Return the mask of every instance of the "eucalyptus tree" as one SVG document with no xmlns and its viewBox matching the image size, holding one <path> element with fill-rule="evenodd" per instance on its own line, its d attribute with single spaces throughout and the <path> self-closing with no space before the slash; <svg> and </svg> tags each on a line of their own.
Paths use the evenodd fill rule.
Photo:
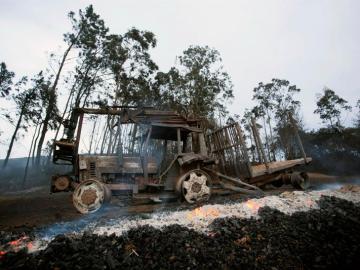
<svg viewBox="0 0 360 270">
<path fill-rule="evenodd" d="M 15 73 L 11 71 L 8 70 L 6 64 L 3 62 L 1 62 L 0 65 L 0 97 L 4 97 L 8 95 L 9 95 L 11 89 L 13 84 L 13 79 L 15 75 Z"/>
<path fill-rule="evenodd" d="M 120 105 L 151 105 L 154 99 L 151 94 L 151 83 L 152 75 L 158 68 L 151 58 L 148 50 L 156 46 L 156 40 L 153 33 L 132 28 L 123 35 L 118 35 L 112 34 L 106 35 L 105 31 L 99 33 L 96 50 L 88 49 L 86 55 L 82 52 L 78 59 L 82 60 L 76 71 L 76 82 L 78 86 L 74 88 L 75 97 L 72 106 L 77 107 L 92 104 L 102 105 L 107 104 Z M 100 85 L 106 91 L 89 91 Z"/>
<path fill-rule="evenodd" d="M 338 130 L 343 128 L 341 121 L 341 115 L 342 111 L 350 111 L 352 106 L 349 106 L 347 101 L 339 96 L 332 90 L 326 87 L 323 90 L 323 94 L 318 96 L 317 103 L 316 102 L 317 108 L 313 113 L 319 114 L 320 118 L 324 123 L 328 123 L 330 128 Z"/>
<path fill-rule="evenodd" d="M 47 77 L 41 70 L 32 80 L 32 88 L 35 94 L 36 100 L 34 107 L 32 111 L 32 115 L 29 125 L 36 128 L 34 129 L 28 153 L 22 184 L 23 188 L 25 186 L 31 155 L 33 152 L 33 157 L 32 161 L 34 166 L 34 153 L 36 149 L 37 142 L 39 137 L 43 120 L 44 114 L 44 109 L 49 101 L 48 95 L 49 91 L 48 91 L 51 85 L 52 77 Z M 50 128 L 54 129 L 56 127 L 58 120 L 58 113 L 56 108 L 51 114 L 49 124 Z"/>
<path fill-rule="evenodd" d="M 276 141 L 277 145 L 272 145 L 273 152 L 282 147 L 285 153 L 285 157 L 288 159 L 294 158 L 300 154 L 297 144 L 295 139 L 294 128 L 289 121 L 289 112 L 297 123 L 298 128 L 302 128 L 301 123 L 301 118 L 299 113 L 301 104 L 300 101 L 295 99 L 295 95 L 302 91 L 295 85 L 291 85 L 289 81 L 277 79 L 273 79 L 275 90 L 275 109 L 276 129 L 278 136 Z M 272 139 L 272 134 L 270 134 Z M 274 156 L 275 159 L 275 153 Z"/>
<path fill-rule="evenodd" d="M 93 86 L 96 81 L 98 72 L 102 68 L 103 58 L 102 51 L 103 53 L 103 46 L 108 29 L 105 25 L 105 22 L 101 19 L 99 15 L 94 12 L 92 6 L 89 6 L 84 13 L 80 10 L 78 19 L 72 15 L 71 19 L 73 26 L 78 31 L 83 28 L 82 33 L 74 45 L 77 50 L 77 64 L 75 70 L 75 81 L 73 90 L 74 98 L 73 104 L 78 108 L 82 99 L 86 100 L 89 95 L 91 87 Z"/>
<path fill-rule="evenodd" d="M 18 136 L 19 131 L 22 129 L 27 130 L 29 124 L 36 115 L 38 115 L 40 106 L 39 103 L 39 89 L 34 85 L 31 87 L 26 86 L 28 81 L 26 77 L 23 77 L 19 82 L 15 84 L 15 92 L 12 97 L 12 98 L 16 105 L 16 119 L 14 122 L 14 129 L 3 164 L 3 168 L 6 167 L 13 148 L 14 143 Z"/>
<path fill-rule="evenodd" d="M 159 99 L 159 94 L 153 86 L 152 81 L 155 73 L 159 68 L 151 58 L 149 50 L 157 45 L 155 36 L 152 32 L 139 30 L 135 28 L 132 28 L 125 33 L 116 35 L 112 34 L 107 36 L 104 46 L 104 54 L 105 64 L 112 78 L 114 86 L 114 91 L 110 96 L 115 104 L 141 106 L 148 105 L 153 105 Z"/>
<path fill-rule="evenodd" d="M 103 55 L 105 39 L 109 30 L 105 25 L 104 20 L 97 14 L 93 10 L 92 6 L 87 8 L 85 13 L 79 12 L 79 19 L 73 16 L 72 19 L 72 23 L 77 27 L 82 27 L 84 30 L 78 41 L 75 45 L 77 49 L 77 59 L 74 73 L 74 77 L 64 112 L 62 117 L 64 117 L 69 105 L 71 108 L 88 106 L 93 100 L 96 87 L 101 85 L 103 83 L 104 69 L 104 55 Z M 69 125 L 66 134 L 68 138 L 73 138 L 78 115 L 71 109 L 71 113 L 68 120 Z"/>
<path fill-rule="evenodd" d="M 154 73 L 158 68 L 150 56 L 149 50 L 156 46 L 156 40 L 154 34 L 148 31 L 141 31 L 135 28 L 129 30 L 123 34 L 109 34 L 104 22 L 99 16 L 94 16 L 91 31 L 88 31 L 91 42 L 83 42 L 80 40 L 75 46 L 78 50 L 77 61 L 72 84 L 67 104 L 72 108 L 96 105 L 98 106 L 115 105 L 134 105 L 138 106 L 151 105 L 158 99 L 154 97 L 152 85 L 152 78 Z M 78 115 L 72 111 L 67 122 L 66 137 L 71 140 L 74 136 L 74 133 L 78 119 Z M 105 129 L 104 137 L 108 136 L 111 143 L 113 135 L 109 129 Z M 108 121 L 114 126 L 116 121 L 113 117 L 109 117 Z"/>
<path fill-rule="evenodd" d="M 251 119 L 253 115 L 253 111 L 246 108 L 244 111 L 243 118 L 242 116 L 241 120 L 239 115 L 240 122 L 242 126 L 246 132 L 244 133 L 245 135 L 245 139 L 247 139 L 247 137 L 250 141 L 250 147 L 249 149 L 251 153 L 252 159 L 254 162 L 255 160 L 255 154 L 256 146 L 255 139 L 253 136 L 253 134 L 251 126 Z"/>
<path fill-rule="evenodd" d="M 267 144 L 272 155 L 272 159 L 275 160 L 276 156 L 275 152 L 280 145 L 284 148 L 286 157 L 292 156 L 293 147 L 292 147 L 290 142 L 291 134 L 291 128 L 288 122 L 288 114 L 291 113 L 296 117 L 300 108 L 300 101 L 296 100 L 294 96 L 301 91 L 296 85 L 289 84 L 291 83 L 287 80 L 274 78 L 271 82 L 265 84 L 261 82 L 254 89 L 253 100 L 257 101 L 257 104 L 252 111 L 255 117 L 263 119 L 264 124 L 264 128 Z M 273 132 L 277 132 L 277 137 Z M 269 135 L 267 134 L 267 130 L 269 131 Z M 265 126 L 268 125 L 268 130 Z"/>
<path fill-rule="evenodd" d="M 68 16 L 72 24 L 72 30 L 64 35 L 64 40 L 68 46 L 63 55 L 59 64 L 59 67 L 52 84 L 47 94 L 48 100 L 45 112 L 45 116 L 43 122 L 39 140 L 37 145 L 36 164 L 39 165 L 41 153 L 47 131 L 51 128 L 51 117 L 53 112 L 57 110 L 56 101 L 57 94 L 56 89 L 66 60 L 71 50 L 77 49 L 79 52 L 79 56 L 89 57 L 94 52 L 92 51 L 97 50 L 98 41 L 97 37 L 99 33 L 105 33 L 109 30 L 104 26 L 104 21 L 94 11 L 92 5 L 90 5 L 83 10 L 79 10 L 77 17 L 75 12 L 70 12 Z M 89 76 L 88 72 L 81 70 L 80 72 L 83 77 L 83 81 L 88 80 Z M 89 60 L 92 63 L 86 63 L 85 66 L 92 66 L 93 63 Z M 88 87 L 87 85 L 80 87 Z"/>
<path fill-rule="evenodd" d="M 98 99 L 97 104 L 103 104 L 120 106 L 154 106 L 158 100 L 159 96 L 153 84 L 154 73 L 158 68 L 154 61 L 151 59 L 149 51 L 156 46 L 156 40 L 155 36 L 152 32 L 139 30 L 135 28 L 132 28 L 123 34 L 108 34 L 103 45 L 103 71 L 107 75 L 106 82 L 107 88 L 104 89 L 108 92 L 103 93 L 103 99 Z M 120 148 L 121 143 L 119 135 L 121 132 L 119 124 L 115 133 L 112 127 L 117 123 L 116 116 L 107 118 L 107 127 L 104 132 L 103 137 L 103 141 L 108 140 L 108 153 Z M 134 127 L 133 133 L 137 129 Z M 115 147 L 116 142 L 119 146 Z"/>
<path fill-rule="evenodd" d="M 3 62 L 1 62 L 0 65 L 0 98 L 4 98 L 4 97 L 8 96 L 13 86 L 13 79 L 15 75 L 15 73 L 11 71 L 8 70 L 6 64 Z M 9 119 L 9 114 L 2 108 L 0 108 L 0 116 L 4 116 L 8 121 Z M 1 136 L 2 132 L 0 129 L 0 134 Z"/>
<path fill-rule="evenodd" d="M 289 81 L 275 78 L 269 83 L 263 84 L 265 83 L 260 82 L 257 87 L 254 88 L 253 100 L 257 101 L 257 106 L 255 107 L 254 112 L 256 116 L 266 117 L 266 122 L 268 123 L 270 132 L 272 132 L 273 128 L 271 124 L 273 120 L 276 120 L 276 125 L 278 126 L 285 125 L 287 121 L 287 116 L 289 112 L 294 113 L 300 108 L 300 101 L 294 99 L 294 94 L 299 93 L 300 89 L 295 85 L 291 85 Z"/>
<path fill-rule="evenodd" d="M 179 67 L 173 67 L 166 73 L 159 73 L 157 77 L 160 93 L 164 95 L 164 98 L 169 107 L 187 116 L 196 116 L 214 118 L 217 112 L 222 116 L 226 114 L 225 103 L 233 98 L 233 85 L 227 72 L 223 70 L 222 60 L 218 51 L 207 46 L 191 46 L 184 51 L 182 55 L 178 57 L 179 61 Z"/>
</svg>

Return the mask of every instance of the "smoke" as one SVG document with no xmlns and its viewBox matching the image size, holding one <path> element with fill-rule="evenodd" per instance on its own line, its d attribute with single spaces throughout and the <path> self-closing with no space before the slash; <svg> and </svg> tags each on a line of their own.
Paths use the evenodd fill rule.
<svg viewBox="0 0 360 270">
<path fill-rule="evenodd" d="M 325 190 L 323 189 L 334 190 L 339 189 L 344 185 L 340 183 L 326 183 L 328 184 L 323 184 L 316 186 L 315 186 L 314 190 Z"/>
<path fill-rule="evenodd" d="M 346 185 L 360 185 L 360 177 L 343 177 L 339 176 L 339 177 L 329 177 L 322 179 L 313 179 L 311 182 L 312 186 L 311 187 L 312 190 L 336 190 L 341 188 Z"/>
<path fill-rule="evenodd" d="M 304 140 L 304 145 L 307 155 L 313 157 L 313 162 L 309 165 L 309 170 L 339 175 L 360 175 L 359 159 L 360 157 L 359 144 L 360 140 L 359 133 L 356 129 L 346 128 L 341 133 L 328 129 L 322 129 L 303 134 Z"/>
<path fill-rule="evenodd" d="M 26 179 L 24 179 L 25 169 L 27 158 L 18 158 L 10 159 L 5 169 L 0 167 L 0 194 L 5 194 L 10 192 L 21 191 L 26 192 L 25 190 L 41 187 L 48 187 L 50 182 L 51 176 L 55 174 L 60 174 L 64 173 L 69 170 L 69 166 L 56 166 L 52 163 L 48 164 L 44 161 L 48 161 L 47 157 L 42 157 L 41 167 L 32 166 L 30 162 L 28 173 Z M 3 164 L 0 160 L 0 166 Z"/>
<path fill-rule="evenodd" d="M 83 232 L 88 230 L 96 223 L 101 223 L 107 221 L 111 219 L 110 213 L 116 213 L 116 215 L 121 215 L 128 216 L 129 214 L 125 207 L 121 208 L 115 205 L 106 205 L 96 212 L 84 215 L 82 215 L 75 219 L 70 221 L 65 221 L 54 223 L 50 225 L 37 229 L 36 233 L 37 237 L 45 240 L 49 240 L 53 239 L 56 235 L 61 234 L 69 234 Z"/>
</svg>

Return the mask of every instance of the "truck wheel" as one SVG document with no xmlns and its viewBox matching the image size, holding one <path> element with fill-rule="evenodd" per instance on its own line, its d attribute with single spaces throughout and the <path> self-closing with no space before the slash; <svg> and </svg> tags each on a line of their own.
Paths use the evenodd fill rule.
<svg viewBox="0 0 360 270">
<path fill-rule="evenodd" d="M 65 175 L 57 175 L 52 177 L 51 192 L 57 192 L 68 191 L 70 188 L 71 183 L 71 179 L 69 176 Z"/>
<path fill-rule="evenodd" d="M 189 203 L 192 204 L 196 202 L 206 201 L 210 198 L 211 192 L 211 179 L 209 175 L 204 171 L 199 169 L 195 169 L 187 172 L 179 178 L 178 185 L 178 189 L 181 193 L 182 197 Z"/>
<path fill-rule="evenodd" d="M 108 185 L 104 184 L 103 187 L 104 185 L 104 192 L 105 190 L 104 197 L 104 202 L 106 203 L 110 203 L 112 196 L 112 192 Z"/>
<path fill-rule="evenodd" d="M 293 172 L 290 177 L 291 183 L 295 188 L 300 188 L 298 189 L 306 190 L 309 186 L 310 185 L 309 180 L 308 174 L 305 172 Z"/>
<path fill-rule="evenodd" d="M 78 211 L 83 214 L 92 213 L 100 209 L 105 201 L 105 189 L 104 184 L 96 180 L 87 180 L 80 183 L 76 188 L 73 194 L 73 204 Z"/>
</svg>

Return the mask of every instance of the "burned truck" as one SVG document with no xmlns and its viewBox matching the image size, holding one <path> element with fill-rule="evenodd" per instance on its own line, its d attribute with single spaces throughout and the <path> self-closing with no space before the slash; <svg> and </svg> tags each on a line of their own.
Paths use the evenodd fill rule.
<svg viewBox="0 0 360 270">
<path fill-rule="evenodd" d="M 208 200 L 212 193 L 222 190 L 254 194 L 262 192 L 261 187 L 270 183 L 278 184 L 289 183 L 304 189 L 308 184 L 307 173 L 293 171 L 294 167 L 308 163 L 312 160 L 304 154 L 299 135 L 295 132 L 303 157 L 297 159 L 269 162 L 266 157 L 255 121 L 253 119 L 252 130 L 258 155 L 256 162 L 250 159 L 244 135 L 238 123 L 234 122 L 224 127 L 209 130 L 201 119 L 189 119 L 171 111 L 161 111 L 150 108 L 118 107 L 96 108 L 74 108 L 72 122 L 65 124 L 64 132 L 66 137 L 54 142 L 53 163 L 71 165 L 71 172 L 53 176 L 51 182 L 51 192 L 71 191 L 75 208 L 82 213 L 88 213 L 96 211 L 105 203 L 110 201 L 112 196 L 129 196 L 134 199 L 145 199 L 159 202 L 174 198 L 179 198 L 191 204 Z M 106 120 L 96 145 L 86 153 L 78 154 L 84 120 L 86 115 L 105 116 Z M 96 139 L 91 137 L 90 144 Z"/>
</svg>

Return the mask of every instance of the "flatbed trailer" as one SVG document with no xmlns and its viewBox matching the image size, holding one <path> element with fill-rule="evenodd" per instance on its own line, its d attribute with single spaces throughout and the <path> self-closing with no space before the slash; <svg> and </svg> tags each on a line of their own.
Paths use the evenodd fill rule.
<svg viewBox="0 0 360 270">
<path fill-rule="evenodd" d="M 256 177 L 261 176 L 267 174 L 275 173 L 281 171 L 293 168 L 293 167 L 301 165 L 305 165 L 311 162 L 312 158 L 308 157 L 307 156 L 305 160 L 302 158 L 290 160 L 285 160 L 269 162 L 267 166 L 264 164 L 255 165 L 251 166 L 252 174 L 253 177 Z"/>
</svg>

